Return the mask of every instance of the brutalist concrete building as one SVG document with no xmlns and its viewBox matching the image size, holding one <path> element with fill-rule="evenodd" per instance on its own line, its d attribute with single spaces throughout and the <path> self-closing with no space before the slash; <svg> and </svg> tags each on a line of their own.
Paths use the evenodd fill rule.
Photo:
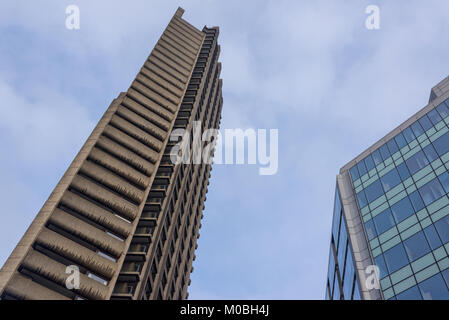
<svg viewBox="0 0 449 320">
<path fill-rule="evenodd" d="M 221 50 L 217 43 L 219 32 L 217 27 L 197 29 L 182 18 L 184 10 L 179 8 L 175 14 L 129 88 L 113 101 L 17 246 L 0 271 L 0 299 L 186 299 L 204 206 L 211 169 L 211 164 L 174 164 L 170 157 L 170 151 L 175 142 L 170 139 L 171 132 L 176 129 L 190 130 L 194 121 L 201 121 L 203 129 L 219 127 L 223 102 L 222 97 L 221 64 L 217 61 Z M 79 285 L 71 289 L 67 286 L 68 272 L 79 269 Z"/>
</svg>

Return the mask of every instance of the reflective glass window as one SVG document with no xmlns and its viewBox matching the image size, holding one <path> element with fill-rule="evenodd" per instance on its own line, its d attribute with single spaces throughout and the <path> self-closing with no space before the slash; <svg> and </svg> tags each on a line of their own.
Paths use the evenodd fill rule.
<svg viewBox="0 0 449 320">
<path fill-rule="evenodd" d="M 443 135 L 433 142 L 433 144 L 438 154 L 441 156 L 448 152 L 449 150 L 449 132 Z"/>
<path fill-rule="evenodd" d="M 449 299 L 449 292 L 443 279 L 441 274 L 436 274 L 430 278 L 418 284 L 422 295 L 425 300 L 445 300 Z"/>
<path fill-rule="evenodd" d="M 438 112 L 434 109 L 435 110 L 432 110 L 427 114 L 429 118 L 433 124 L 434 125 L 435 125 L 442 120 Z"/>
<path fill-rule="evenodd" d="M 389 208 L 387 208 L 387 209 L 373 218 L 373 220 L 377 230 L 377 232 L 379 235 L 386 231 L 395 225 L 395 223 L 393 217 Z"/>
<path fill-rule="evenodd" d="M 445 243 L 449 242 L 449 216 L 447 216 L 435 222 L 434 224 L 443 243 Z"/>
<path fill-rule="evenodd" d="M 417 137 L 421 136 L 424 132 L 424 131 L 420 124 L 418 123 L 420 122 L 414 122 L 411 126 L 411 128 L 416 137 Z"/>
<path fill-rule="evenodd" d="M 424 204 L 420 195 L 418 191 L 415 191 L 409 195 L 409 197 L 413 206 L 413 207 L 415 210 L 415 212 L 417 212 L 424 208 Z"/>
<path fill-rule="evenodd" d="M 418 189 L 421 195 L 426 206 L 443 196 L 445 192 L 444 191 L 440 183 L 439 182 L 438 178 L 435 178 L 420 188 Z"/>
<path fill-rule="evenodd" d="M 388 250 L 384 253 L 384 256 L 387 267 L 390 273 L 392 273 L 400 269 L 409 263 L 407 256 L 402 243 L 399 243 L 399 244 Z"/>
<path fill-rule="evenodd" d="M 393 188 L 401 182 L 401 178 L 399 176 L 398 172 L 395 168 L 393 169 L 383 176 L 380 179 L 385 192 L 387 192 Z"/>
<path fill-rule="evenodd" d="M 410 177 L 410 173 L 405 163 L 406 162 L 402 162 L 397 168 L 397 169 L 402 180 L 403 181 Z"/>
<path fill-rule="evenodd" d="M 415 138 L 415 137 L 410 127 L 406 128 L 403 132 L 403 134 L 405 138 L 408 143 L 412 142 Z"/>
<path fill-rule="evenodd" d="M 367 187 L 365 189 L 365 194 L 368 201 L 369 202 L 371 202 L 376 199 L 384 193 L 381 183 L 379 180 L 376 180 L 376 181 L 372 183 Z"/>
<path fill-rule="evenodd" d="M 391 206 L 391 210 L 395 219 L 397 223 L 399 223 L 407 218 L 413 214 L 414 214 L 414 210 L 410 201 L 408 197 L 403 198 L 403 199 Z"/>
<path fill-rule="evenodd" d="M 425 167 L 429 163 L 427 159 L 422 151 L 420 151 L 408 159 L 406 161 L 407 166 L 412 175 L 417 172 L 421 169 Z"/>
<path fill-rule="evenodd" d="M 442 103 L 438 106 L 437 105 L 436 109 L 442 118 L 444 118 L 448 116 L 449 114 L 449 110 L 445 103 L 444 102 Z"/>
<path fill-rule="evenodd" d="M 414 286 L 410 288 L 401 293 L 396 296 L 397 300 L 422 300 L 421 294 L 420 291 L 417 286 Z"/>
<path fill-rule="evenodd" d="M 442 243 L 434 226 L 435 225 L 430 225 L 424 229 L 424 233 L 429 244 L 432 250 L 434 250 L 441 246 L 443 244 Z"/>
<path fill-rule="evenodd" d="M 425 237 L 423 232 L 421 231 L 414 235 L 404 241 L 404 246 L 405 248 L 410 261 L 414 261 L 419 258 L 430 252 L 430 248 Z"/>
<path fill-rule="evenodd" d="M 418 120 L 421 125 L 425 131 L 430 130 L 428 129 L 432 128 L 432 125 L 430 121 L 427 116 L 428 115 L 424 115 L 423 117 Z"/>
<path fill-rule="evenodd" d="M 368 240 L 370 240 L 374 239 L 377 235 L 377 233 L 374 224 L 373 220 L 371 219 L 365 223 L 365 228 L 368 236 Z"/>
</svg>

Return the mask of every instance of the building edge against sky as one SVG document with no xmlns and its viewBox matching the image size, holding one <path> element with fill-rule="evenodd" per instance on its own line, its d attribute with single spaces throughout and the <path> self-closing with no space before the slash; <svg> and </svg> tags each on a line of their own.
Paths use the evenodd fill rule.
<svg viewBox="0 0 449 320">
<path fill-rule="evenodd" d="M 325 299 L 449 299 L 449 199 L 447 195 L 449 187 L 449 76 L 432 88 L 428 105 L 419 111 L 340 169 L 337 176 L 328 272 Z M 380 268 L 380 288 L 375 286 L 372 281 L 373 265 Z"/>
<path fill-rule="evenodd" d="M 223 103 L 222 94 L 221 66 L 219 62 L 218 27 L 197 29 L 182 18 L 184 10 L 179 7 L 128 90 L 113 101 L 0 271 L 0 299 L 98 300 L 111 299 L 186 299 L 199 235 L 211 170 L 211 164 L 175 164 L 169 159 L 174 142 L 169 139 L 172 131 L 176 129 L 191 130 L 195 121 L 202 121 L 202 128 L 219 128 Z M 79 270 L 79 282 L 75 281 L 70 289 L 67 283 L 68 276 Z"/>
</svg>

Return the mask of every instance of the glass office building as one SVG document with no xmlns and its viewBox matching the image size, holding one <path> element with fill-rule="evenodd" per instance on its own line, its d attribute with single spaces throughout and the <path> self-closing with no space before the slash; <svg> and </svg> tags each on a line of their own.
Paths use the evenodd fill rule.
<svg viewBox="0 0 449 320">
<path fill-rule="evenodd" d="M 326 299 L 388 299 L 392 300 L 429 299 L 449 299 L 449 113 L 449 76 L 432 89 L 429 104 L 363 153 L 343 167 L 337 177 L 327 285 L 326 290 Z M 377 266 L 379 271 L 378 282 L 371 281 L 376 274 L 371 266 Z"/>
</svg>

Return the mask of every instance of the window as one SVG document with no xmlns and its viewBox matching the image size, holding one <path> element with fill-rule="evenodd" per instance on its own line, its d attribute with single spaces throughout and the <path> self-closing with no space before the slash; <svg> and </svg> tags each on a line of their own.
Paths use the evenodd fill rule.
<svg viewBox="0 0 449 320">
<path fill-rule="evenodd" d="M 433 250 L 441 246 L 442 244 L 434 225 L 430 225 L 424 229 L 424 233 L 427 239 L 432 250 Z"/>
<path fill-rule="evenodd" d="M 359 175 L 358 170 L 356 166 L 355 166 L 350 169 L 350 173 L 352 180 L 353 181 L 357 180 L 359 177 Z"/>
<path fill-rule="evenodd" d="M 391 140 L 387 142 L 388 147 L 391 154 L 393 154 L 397 152 L 399 150 L 397 145 L 394 139 L 391 139 Z"/>
<path fill-rule="evenodd" d="M 404 181 L 411 176 L 408 169 L 405 163 L 406 162 L 402 162 L 397 168 L 397 169 L 402 180 L 403 181 Z"/>
<path fill-rule="evenodd" d="M 442 274 L 437 274 L 432 277 L 420 283 L 419 286 L 422 295 L 425 300 L 445 300 L 449 299 L 449 293 L 445 283 L 441 275 Z"/>
<path fill-rule="evenodd" d="M 424 115 L 423 117 L 418 120 L 421 125 L 425 131 L 430 130 L 428 129 L 432 128 L 432 125 L 430 121 L 427 116 L 428 115 Z"/>
<path fill-rule="evenodd" d="M 442 120 L 438 112 L 434 109 L 431 111 L 427 113 L 429 114 L 427 114 L 429 118 L 433 124 L 434 125 L 435 125 Z"/>
<path fill-rule="evenodd" d="M 340 300 L 340 290 L 338 282 L 338 277 L 335 277 L 334 283 L 333 300 Z"/>
<path fill-rule="evenodd" d="M 406 253 L 402 244 L 403 243 L 399 243 L 399 244 L 385 252 L 384 255 L 385 261 L 388 269 L 390 273 L 392 273 L 400 269 L 409 263 Z"/>
<path fill-rule="evenodd" d="M 448 172 L 444 172 L 443 174 L 438 177 L 446 193 L 448 193 L 449 191 L 449 174 Z"/>
<path fill-rule="evenodd" d="M 406 197 L 401 200 L 393 205 L 391 208 L 392 213 L 395 218 L 396 222 L 399 223 L 407 218 L 413 214 L 414 214 L 414 210 L 410 201 L 408 197 Z"/>
<path fill-rule="evenodd" d="M 401 293 L 396 296 L 397 300 L 422 300 L 421 294 L 420 291 L 417 286 L 414 286 L 409 289 Z"/>
<path fill-rule="evenodd" d="M 372 219 L 365 223 L 365 228 L 367 233 L 368 239 L 369 240 L 370 240 L 374 239 L 377 235 L 377 233 Z"/>
<path fill-rule="evenodd" d="M 368 171 L 372 170 L 373 169 L 375 165 L 374 166 L 374 162 L 371 156 L 372 155 L 369 155 L 364 159 L 367 170 Z"/>
<path fill-rule="evenodd" d="M 432 162 L 438 158 L 438 155 L 435 150 L 432 144 L 430 144 L 423 148 L 424 152 L 427 157 L 430 163 L 431 162 Z"/>
<path fill-rule="evenodd" d="M 412 142 L 415 138 L 415 137 L 410 127 L 406 128 L 403 132 L 403 134 L 405 138 L 408 143 Z"/>
<path fill-rule="evenodd" d="M 361 208 L 365 207 L 368 203 L 365 195 L 365 193 L 363 190 L 361 191 L 357 194 L 357 198 L 359 205 L 360 209 Z"/>
<path fill-rule="evenodd" d="M 404 241 L 404 245 L 408 256 L 411 262 L 421 257 L 429 252 L 430 252 L 430 248 L 422 231 L 420 231 L 414 235 Z"/>
<path fill-rule="evenodd" d="M 416 173 L 417 172 L 421 169 L 423 168 L 429 163 L 427 159 L 422 151 L 420 151 L 407 160 L 406 161 L 407 166 L 411 173 L 412 174 Z"/>
<path fill-rule="evenodd" d="M 377 230 L 377 232 L 379 235 L 388 230 L 395 225 L 395 223 L 390 209 L 389 208 L 384 211 L 378 215 L 373 218 L 373 220 Z"/>
<path fill-rule="evenodd" d="M 365 165 L 366 164 L 362 161 L 360 162 L 359 162 L 357 166 L 361 177 L 362 176 L 367 172 Z"/>
<path fill-rule="evenodd" d="M 438 106 L 437 105 L 436 109 L 442 118 L 444 118 L 448 116 L 449 114 L 449 110 L 444 102 L 442 103 Z"/>
<path fill-rule="evenodd" d="M 437 178 L 435 178 L 420 188 L 418 189 L 421 195 L 426 206 L 438 199 L 445 194 L 445 193 L 442 187 Z"/>
<path fill-rule="evenodd" d="M 386 144 L 385 144 L 379 148 L 381 154 L 383 159 L 384 160 L 388 159 L 390 157 L 390 153 Z"/>
<path fill-rule="evenodd" d="M 418 191 L 415 191 L 409 195 L 409 197 L 413 206 L 413 207 L 415 210 L 415 212 L 417 212 L 424 208 L 424 204 Z"/>
<path fill-rule="evenodd" d="M 384 193 L 382 188 L 381 183 L 379 180 L 376 180 L 376 181 L 372 183 L 367 187 L 365 189 L 365 194 L 368 201 L 369 202 L 371 202 L 376 199 Z"/>
<path fill-rule="evenodd" d="M 434 225 L 443 243 L 449 242 L 449 216 L 447 216 L 437 221 Z"/>
<path fill-rule="evenodd" d="M 386 193 L 401 182 L 401 180 L 398 173 L 396 169 L 393 169 L 383 176 L 380 178 L 381 182 L 385 191 Z"/>
<path fill-rule="evenodd" d="M 381 279 L 388 275 L 388 273 L 384 259 L 383 255 L 380 255 L 373 259 L 375 264 L 379 269 L 379 278 Z"/>
<path fill-rule="evenodd" d="M 400 149 L 404 147 L 404 146 L 408 144 L 407 143 L 404 138 L 402 134 L 403 133 L 399 133 L 395 138 L 395 140 L 397 144 Z"/>
<path fill-rule="evenodd" d="M 377 165 L 383 162 L 383 161 L 380 154 L 379 150 L 377 150 L 372 153 L 372 157 L 374 161 L 375 165 Z"/>
<path fill-rule="evenodd" d="M 420 122 L 414 122 L 411 126 L 411 128 L 416 137 L 418 137 L 422 135 L 423 133 L 424 135 L 424 131 L 419 123 Z"/>
<path fill-rule="evenodd" d="M 444 155 L 448 150 L 449 152 L 449 132 L 443 135 L 433 142 L 433 144 L 437 152 L 440 156 Z"/>
<path fill-rule="evenodd" d="M 351 298 L 353 285 L 354 275 L 354 269 L 352 257 L 351 252 L 350 250 L 347 250 L 346 264 L 343 281 L 343 293 L 346 300 L 350 300 Z"/>
</svg>

